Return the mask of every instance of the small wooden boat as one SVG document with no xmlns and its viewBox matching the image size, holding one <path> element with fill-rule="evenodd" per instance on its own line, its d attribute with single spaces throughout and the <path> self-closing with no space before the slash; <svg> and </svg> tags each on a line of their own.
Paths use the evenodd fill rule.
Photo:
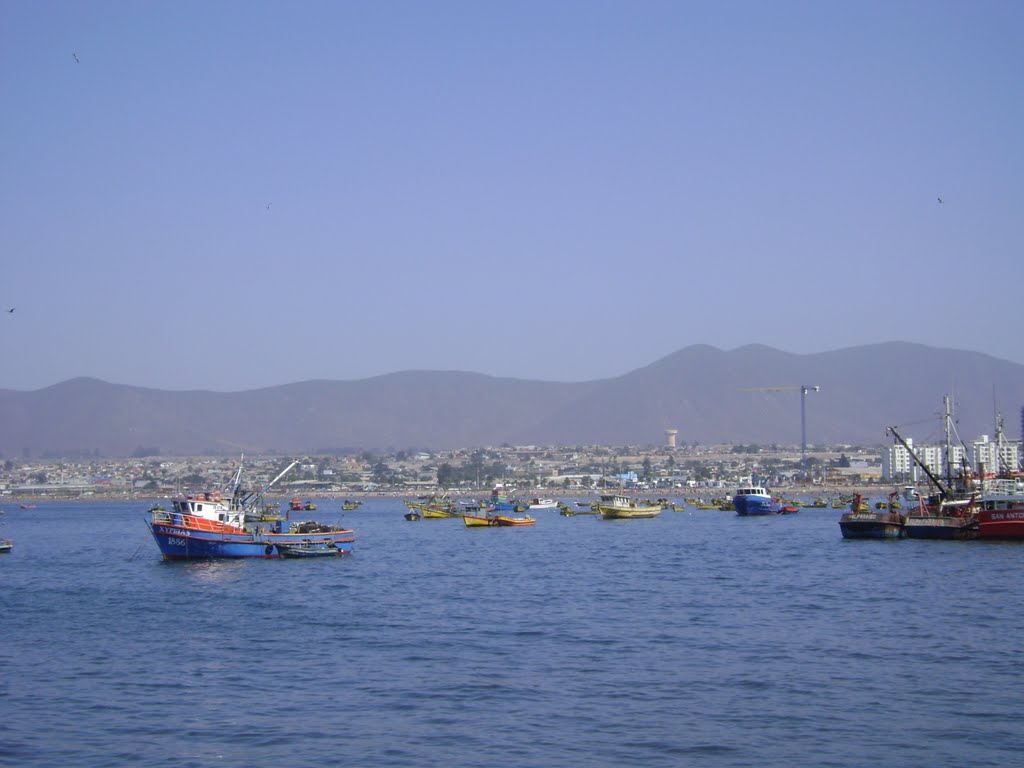
<svg viewBox="0 0 1024 768">
<path fill-rule="evenodd" d="M 414 510 L 410 510 L 410 511 L 404 514 L 404 518 L 409 521 L 416 521 L 421 520 L 422 516 L 420 512 Z"/>
<path fill-rule="evenodd" d="M 490 527 L 499 525 L 498 524 L 496 517 L 465 514 L 463 518 L 466 527 Z"/>
<path fill-rule="evenodd" d="M 559 504 L 554 499 L 546 498 L 533 498 L 528 505 L 528 510 L 532 511 L 535 510 L 542 510 L 557 509 Z"/>
<path fill-rule="evenodd" d="M 601 496 L 598 508 L 604 519 L 631 519 L 652 518 L 658 516 L 662 511 L 662 507 L 658 505 L 640 502 L 618 494 L 608 494 Z"/>
<path fill-rule="evenodd" d="M 280 506 L 276 503 L 265 503 L 253 517 L 260 522 L 274 522 L 283 521 L 288 518 L 280 512 Z"/>
<path fill-rule="evenodd" d="M 341 507 L 343 511 L 349 511 L 359 509 L 361 505 L 362 501 L 353 501 L 347 500 L 343 502 L 342 507 Z"/>
<path fill-rule="evenodd" d="M 500 515 L 492 518 L 497 526 L 508 527 L 532 526 L 536 522 L 534 518 L 527 516 L 501 516 Z"/>
<path fill-rule="evenodd" d="M 424 519 L 442 519 L 462 516 L 456 512 L 456 511 L 444 508 L 427 506 L 422 507 L 422 515 Z"/>
<path fill-rule="evenodd" d="M 13 545 L 13 539 L 5 538 L 0 540 L 0 554 L 9 553 L 12 551 Z"/>
<path fill-rule="evenodd" d="M 299 542 L 279 543 L 275 544 L 279 556 L 286 558 L 306 558 L 343 555 L 343 550 L 335 546 L 333 541 L 327 540 L 306 540 Z"/>
</svg>

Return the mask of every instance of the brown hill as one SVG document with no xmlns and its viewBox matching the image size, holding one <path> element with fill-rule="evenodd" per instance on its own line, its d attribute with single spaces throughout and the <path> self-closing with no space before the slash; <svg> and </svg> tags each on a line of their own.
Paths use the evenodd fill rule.
<svg viewBox="0 0 1024 768">
<path fill-rule="evenodd" d="M 800 391 L 761 388 L 817 384 L 822 390 L 807 394 L 807 439 L 810 444 L 879 444 L 886 441 L 885 426 L 894 424 L 919 441 L 938 439 L 943 394 L 952 393 L 957 404 L 958 430 L 965 440 L 993 431 L 995 404 L 1007 415 L 1007 436 L 1017 439 L 1019 409 L 1024 400 L 1024 366 L 977 353 L 894 342 L 798 356 L 755 344 L 728 351 L 702 345 L 687 347 L 652 364 L 614 379 L 576 383 L 559 383 L 491 377 L 473 373 L 412 371 L 353 381 L 309 381 L 244 392 L 164 391 L 78 378 L 32 392 L 0 390 L 0 452 L 4 457 L 96 455 L 120 457 L 155 450 L 164 455 L 212 455 L 238 452 L 335 453 L 357 450 L 441 449 L 502 444 L 661 444 L 667 427 L 677 428 L 679 442 L 789 444 L 800 443 Z"/>
</svg>

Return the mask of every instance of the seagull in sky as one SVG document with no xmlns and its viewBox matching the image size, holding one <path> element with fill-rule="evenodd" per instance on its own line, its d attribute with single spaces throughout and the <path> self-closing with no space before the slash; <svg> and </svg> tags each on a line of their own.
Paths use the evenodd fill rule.
<svg viewBox="0 0 1024 768">
<path fill-rule="evenodd" d="M 943 204 L 944 201 L 943 200 L 941 197 L 937 197 L 937 200 L 939 204 Z"/>
<path fill-rule="evenodd" d="M 13 307 L 7 310 L 8 313 L 13 313 L 15 310 L 15 308 Z"/>
<path fill-rule="evenodd" d="M 266 210 L 269 211 L 271 207 L 272 203 L 268 202 L 266 204 Z"/>
<path fill-rule="evenodd" d="M 79 56 L 78 58 L 77 53 L 73 52 L 73 58 L 76 64 L 80 63 Z"/>
</svg>

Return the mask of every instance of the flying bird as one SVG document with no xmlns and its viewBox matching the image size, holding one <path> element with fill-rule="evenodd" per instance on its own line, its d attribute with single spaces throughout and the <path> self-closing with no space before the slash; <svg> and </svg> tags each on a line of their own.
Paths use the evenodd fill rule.
<svg viewBox="0 0 1024 768">
<path fill-rule="evenodd" d="M 73 57 L 76 64 L 79 63 L 80 63 L 79 56 L 78 58 L 77 53 L 73 52 Z"/>
<path fill-rule="evenodd" d="M 272 204 L 269 202 L 267 202 L 266 205 L 266 210 L 270 210 Z"/>
<path fill-rule="evenodd" d="M 7 310 L 8 313 L 13 313 L 15 310 L 15 308 L 13 307 Z"/>
<path fill-rule="evenodd" d="M 937 200 L 939 204 L 943 204 L 944 201 L 943 200 L 941 197 L 937 197 Z"/>
</svg>

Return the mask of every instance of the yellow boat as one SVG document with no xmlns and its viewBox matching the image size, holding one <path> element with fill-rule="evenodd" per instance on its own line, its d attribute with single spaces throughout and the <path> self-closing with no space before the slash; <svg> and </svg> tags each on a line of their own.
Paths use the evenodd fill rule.
<svg viewBox="0 0 1024 768">
<path fill-rule="evenodd" d="M 466 527 L 490 527 L 498 525 L 497 520 L 492 517 L 482 517 L 468 514 L 463 516 Z"/>
<path fill-rule="evenodd" d="M 609 495 L 602 495 L 597 507 L 604 519 L 628 519 L 651 518 L 658 516 L 662 511 L 660 504 L 651 504 L 637 501 L 621 495 L 613 494 Z"/>
<path fill-rule="evenodd" d="M 455 512 L 445 508 L 437 507 L 425 506 L 421 508 L 423 519 L 440 519 L 458 517 L 461 516 Z"/>
</svg>

